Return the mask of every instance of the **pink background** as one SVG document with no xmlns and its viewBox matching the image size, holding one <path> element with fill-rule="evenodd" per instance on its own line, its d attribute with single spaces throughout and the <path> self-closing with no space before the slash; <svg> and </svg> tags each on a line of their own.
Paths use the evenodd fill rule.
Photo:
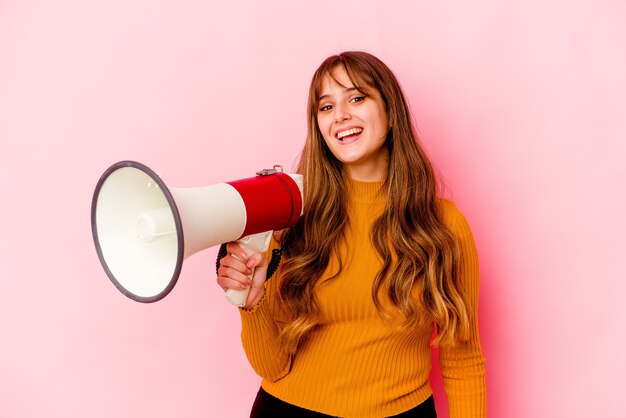
<svg viewBox="0 0 626 418">
<path fill-rule="evenodd" d="M 0 10 L 0 417 L 245 417 L 260 383 L 248 365 L 239 342 L 240 320 L 214 281 L 215 248 L 195 255 L 186 262 L 177 288 L 162 302 L 145 306 L 126 299 L 110 284 L 96 257 L 90 230 L 90 206 L 93 189 L 101 173 L 116 160 L 135 159 L 152 167 L 173 187 L 197 186 L 241 178 L 279 162 L 290 169 L 304 141 L 306 92 L 312 72 L 325 56 L 346 49 L 365 49 L 378 55 L 398 74 L 410 102 L 425 145 L 446 180 L 447 190 L 470 221 L 480 253 L 482 273 L 480 319 L 487 366 L 490 417 L 623 417 L 623 376 L 626 369 L 626 270 L 624 266 L 626 195 L 626 2 L 615 0 L 560 0 L 443 2 L 366 0 L 301 2 L 289 1 L 56 1 L 2 0 Z M 447 417 L 437 379 L 436 393 L 441 417 Z"/>
</svg>

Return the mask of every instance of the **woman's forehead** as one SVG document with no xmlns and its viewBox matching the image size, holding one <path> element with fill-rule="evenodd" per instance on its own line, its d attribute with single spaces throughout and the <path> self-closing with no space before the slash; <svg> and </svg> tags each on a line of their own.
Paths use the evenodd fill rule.
<svg viewBox="0 0 626 418">
<path fill-rule="evenodd" d="M 353 83 L 344 71 L 343 73 L 334 73 L 336 74 L 329 73 L 325 74 L 322 79 L 319 91 L 318 98 L 321 98 L 325 96 L 330 95 L 335 91 L 340 90 L 345 90 L 350 89 L 355 87 Z"/>
<path fill-rule="evenodd" d="M 318 87 L 317 92 L 318 99 L 323 96 L 329 94 L 331 90 L 337 88 L 345 90 L 355 88 L 360 91 L 365 92 L 373 87 L 357 74 L 349 74 L 345 67 L 342 65 L 337 65 L 324 73 L 320 79 L 321 80 Z"/>
</svg>

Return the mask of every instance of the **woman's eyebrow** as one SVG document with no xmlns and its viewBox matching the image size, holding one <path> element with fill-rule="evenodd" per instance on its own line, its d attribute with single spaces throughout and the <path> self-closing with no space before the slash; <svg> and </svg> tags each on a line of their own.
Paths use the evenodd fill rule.
<svg viewBox="0 0 626 418">
<path fill-rule="evenodd" d="M 354 91 L 358 91 L 358 92 L 362 91 L 358 88 L 356 87 L 349 87 L 344 89 L 344 93 L 348 94 Z M 331 94 L 327 94 L 320 96 L 317 101 L 321 101 L 332 96 Z"/>
</svg>

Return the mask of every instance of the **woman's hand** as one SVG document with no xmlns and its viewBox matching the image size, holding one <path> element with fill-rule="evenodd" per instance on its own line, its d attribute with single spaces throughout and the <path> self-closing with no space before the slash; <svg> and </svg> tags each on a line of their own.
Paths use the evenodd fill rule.
<svg viewBox="0 0 626 418">
<path fill-rule="evenodd" d="M 264 294 L 264 284 L 266 280 L 267 270 L 269 263 L 264 253 L 254 253 L 248 257 L 242 248 L 235 242 L 231 242 L 227 244 L 227 255 L 220 260 L 220 267 L 218 270 L 217 283 L 225 290 L 232 289 L 238 291 L 244 290 L 251 286 L 244 308 L 252 308 L 261 300 Z"/>
</svg>

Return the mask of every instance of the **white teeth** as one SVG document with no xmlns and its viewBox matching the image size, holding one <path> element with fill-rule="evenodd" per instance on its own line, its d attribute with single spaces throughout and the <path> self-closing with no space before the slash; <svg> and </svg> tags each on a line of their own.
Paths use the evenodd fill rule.
<svg viewBox="0 0 626 418">
<path fill-rule="evenodd" d="M 337 134 L 337 138 L 341 140 L 342 139 L 347 136 L 354 134 L 357 134 L 362 132 L 364 130 L 361 128 L 353 128 L 348 130 L 342 131 Z"/>
</svg>

